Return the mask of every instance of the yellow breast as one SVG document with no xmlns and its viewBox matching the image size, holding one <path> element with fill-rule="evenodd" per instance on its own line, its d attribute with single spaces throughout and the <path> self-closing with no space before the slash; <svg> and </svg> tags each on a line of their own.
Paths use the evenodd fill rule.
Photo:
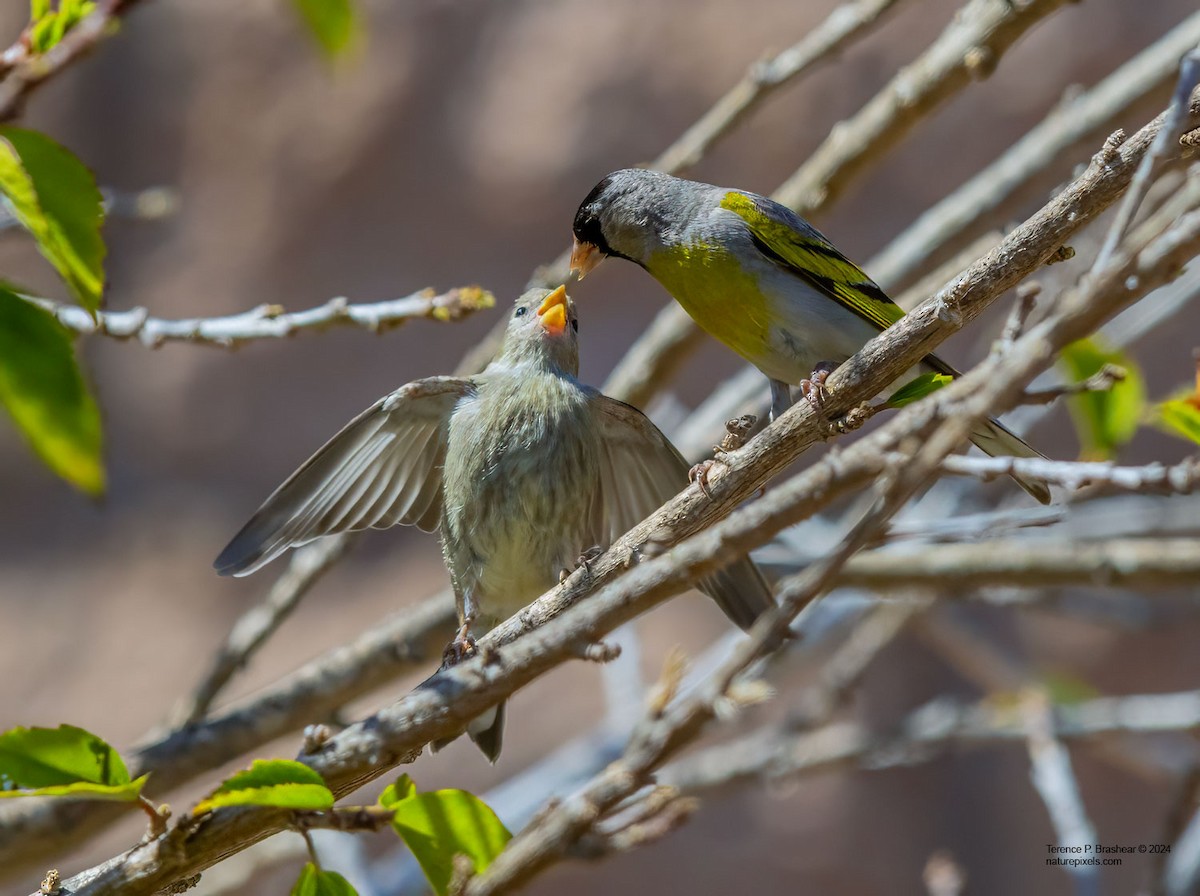
<svg viewBox="0 0 1200 896">
<path fill-rule="evenodd" d="M 755 277 L 744 271 L 740 263 L 727 252 L 716 246 L 696 244 L 662 251 L 650 258 L 647 269 L 679 303 L 701 328 L 755 365 L 769 353 L 772 316 L 769 301 L 758 287 Z"/>
</svg>

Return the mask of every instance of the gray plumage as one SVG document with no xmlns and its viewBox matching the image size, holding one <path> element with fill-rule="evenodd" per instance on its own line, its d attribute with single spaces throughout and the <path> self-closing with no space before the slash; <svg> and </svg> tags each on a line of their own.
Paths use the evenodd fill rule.
<svg viewBox="0 0 1200 896">
<path fill-rule="evenodd" d="M 841 364 L 903 314 L 885 292 L 806 221 L 785 206 L 757 194 L 714 186 L 642 169 L 622 169 L 603 178 L 579 206 L 572 226 L 576 241 L 571 263 L 583 275 L 608 255 L 633 261 L 655 277 L 703 329 L 736 351 L 765 374 L 771 384 L 773 419 L 786 410 L 792 400 L 789 386 L 799 385 L 819 367 Z M 970 439 L 988 454 L 1038 458 L 1040 454 L 999 422 L 982 420 Z M 896 388 L 921 373 L 935 372 L 958 376 L 953 368 L 932 353 L 891 387 Z M 1014 474 L 1013 478 L 1036 499 L 1046 504 L 1052 498 L 1046 482 Z"/>
<path fill-rule="evenodd" d="M 405 524 L 440 528 L 443 554 L 455 592 L 460 621 L 475 635 L 483 634 L 557 584 L 561 570 L 574 568 L 581 553 L 595 546 L 605 548 L 688 484 L 688 463 L 642 412 L 578 382 L 577 320 L 572 302 L 562 294 L 565 317 L 560 327 L 546 327 L 539 309 L 560 291 L 532 290 L 517 300 L 501 352 L 482 374 L 469 378 L 435 377 L 410 383 L 375 404 L 348 425 L 275 491 L 214 562 L 220 574 L 247 575 L 291 547 L 337 532 Z M 768 585 L 750 559 L 744 557 L 697 583 L 738 626 L 748 627 L 773 602 Z M 470 725 L 468 733 L 494 762 L 499 751 L 503 712 L 500 707 Z"/>
</svg>

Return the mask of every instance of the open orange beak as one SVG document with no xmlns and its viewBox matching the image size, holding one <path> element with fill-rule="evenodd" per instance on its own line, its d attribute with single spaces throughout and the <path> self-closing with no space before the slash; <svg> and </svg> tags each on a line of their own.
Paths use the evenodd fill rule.
<svg viewBox="0 0 1200 896">
<path fill-rule="evenodd" d="M 585 242 L 575 239 L 570 259 L 571 270 L 577 273 L 577 277 L 580 281 L 603 260 L 604 256 L 594 244 Z"/>
<path fill-rule="evenodd" d="M 554 336 L 560 336 L 565 329 L 567 322 L 567 296 L 564 286 L 560 286 L 547 296 L 537 310 L 540 321 L 544 329 Z"/>
</svg>

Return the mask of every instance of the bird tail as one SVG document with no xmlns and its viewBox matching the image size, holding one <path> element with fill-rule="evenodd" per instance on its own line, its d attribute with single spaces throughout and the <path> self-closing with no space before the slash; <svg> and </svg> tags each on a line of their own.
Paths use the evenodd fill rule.
<svg viewBox="0 0 1200 896">
<path fill-rule="evenodd" d="M 1040 458 L 1044 456 L 995 419 L 988 419 L 972 432 L 970 438 L 973 443 L 987 454 L 994 457 Z M 1012 477 L 1024 490 L 1042 504 L 1050 504 L 1051 494 L 1047 483 L 1043 480 L 1019 475 L 1014 473 Z"/>
<path fill-rule="evenodd" d="M 469 738 L 481 751 L 491 764 L 496 764 L 502 748 L 506 704 L 502 702 L 469 722 L 466 731 Z M 459 735 L 434 741 L 431 746 L 433 752 L 437 752 L 455 740 Z"/>
<path fill-rule="evenodd" d="M 762 613 L 775 605 L 771 590 L 758 567 L 749 557 L 744 557 L 699 580 L 697 587 L 714 600 L 730 620 L 743 629 L 748 629 Z"/>
</svg>

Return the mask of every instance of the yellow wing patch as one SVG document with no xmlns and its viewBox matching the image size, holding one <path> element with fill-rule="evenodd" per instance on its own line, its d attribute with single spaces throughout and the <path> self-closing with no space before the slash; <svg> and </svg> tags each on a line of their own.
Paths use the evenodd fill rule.
<svg viewBox="0 0 1200 896">
<path fill-rule="evenodd" d="M 729 191 L 720 206 L 738 215 L 745 223 L 757 246 L 766 256 L 880 329 L 885 329 L 903 317 L 904 313 L 863 270 L 846 258 L 817 231 L 788 209 L 769 200 L 761 200 L 741 192 Z"/>
</svg>

